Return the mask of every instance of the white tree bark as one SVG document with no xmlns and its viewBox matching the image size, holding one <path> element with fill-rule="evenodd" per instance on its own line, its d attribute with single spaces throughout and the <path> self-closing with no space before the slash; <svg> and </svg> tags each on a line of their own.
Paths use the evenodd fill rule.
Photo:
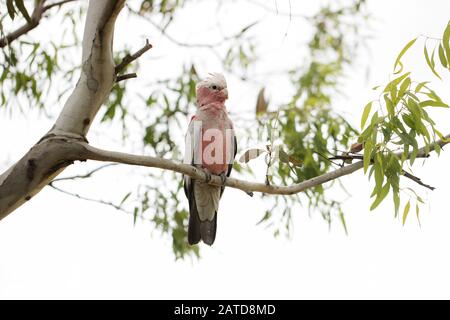
<svg viewBox="0 0 450 320">
<path fill-rule="evenodd" d="M 115 67 L 113 62 L 112 49 L 114 26 L 117 17 L 126 0 L 90 0 L 88 9 L 82 45 L 82 69 L 79 81 L 64 107 L 53 128 L 20 160 L 0 176 L 0 220 L 35 195 L 68 165 L 74 161 L 80 159 L 76 144 L 67 144 L 71 139 L 84 140 L 92 121 L 111 89 L 115 81 Z"/>
<path fill-rule="evenodd" d="M 113 54 L 112 47 L 115 21 L 120 11 L 124 7 L 125 0 L 112 1 L 102 0 L 90 0 L 86 20 L 82 45 L 82 70 L 79 81 L 71 95 L 68 99 L 54 126 L 48 134 L 76 136 L 84 138 L 88 131 L 93 119 L 108 95 L 115 81 L 115 66 L 113 60 Z"/>
</svg>

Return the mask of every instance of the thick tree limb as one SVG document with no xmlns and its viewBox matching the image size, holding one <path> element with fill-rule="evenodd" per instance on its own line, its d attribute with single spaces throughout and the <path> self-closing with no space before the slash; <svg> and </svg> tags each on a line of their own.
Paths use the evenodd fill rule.
<svg viewBox="0 0 450 320">
<path fill-rule="evenodd" d="M 42 142 L 37 144 L 30 149 L 27 154 L 8 170 L 0 176 L 0 220 L 13 211 L 25 202 L 29 200 L 45 186 L 66 167 L 79 159 L 80 150 L 77 145 L 68 143 L 63 139 L 47 139 Z"/>
<path fill-rule="evenodd" d="M 199 180 L 205 180 L 205 175 L 203 171 L 192 166 L 180 163 L 167 159 L 129 154 L 118 152 L 108 151 L 95 148 L 85 143 L 80 143 L 85 145 L 86 151 L 86 159 L 100 161 L 114 162 L 132 165 L 151 167 L 169 170 L 187 175 Z M 230 187 L 242 190 L 248 193 L 252 191 L 280 195 L 291 195 L 322 184 L 353 172 L 362 168 L 362 161 L 354 164 L 344 167 L 323 175 L 308 180 L 301 183 L 290 186 L 282 186 L 268 185 L 264 183 L 257 183 L 231 178 L 227 178 L 224 185 Z M 213 175 L 209 183 L 213 185 L 222 185 L 221 177 Z"/>
<path fill-rule="evenodd" d="M 87 14 L 85 28 L 82 45 L 82 69 L 80 78 L 73 92 L 67 101 L 53 128 L 49 132 L 50 135 L 67 135 L 72 136 L 85 137 L 96 114 L 110 92 L 116 77 L 115 68 L 113 60 L 112 45 L 114 26 L 117 17 L 120 11 L 124 7 L 125 0 L 108 1 L 104 0 L 98 1 L 89 1 L 89 6 Z"/>
<path fill-rule="evenodd" d="M 152 167 L 169 170 L 190 176 L 195 179 L 205 180 L 205 175 L 203 171 L 192 166 L 175 162 L 171 160 L 153 157 L 136 155 L 99 149 L 82 142 L 78 143 L 84 149 L 83 154 L 85 159 L 118 163 L 141 166 Z M 290 186 L 282 186 L 268 185 L 264 183 L 256 183 L 232 178 L 228 178 L 225 182 L 225 186 L 242 190 L 247 193 L 252 192 L 260 192 L 268 194 L 281 195 L 290 195 L 301 192 L 352 173 L 363 168 L 363 161 L 359 161 L 322 175 Z M 431 144 L 429 150 L 433 150 L 436 144 L 442 147 L 450 142 L 450 134 L 443 139 Z M 209 184 L 218 185 L 223 185 L 221 178 L 218 176 L 212 176 Z M 418 150 L 418 157 L 426 157 L 429 155 L 424 147 Z"/>
</svg>

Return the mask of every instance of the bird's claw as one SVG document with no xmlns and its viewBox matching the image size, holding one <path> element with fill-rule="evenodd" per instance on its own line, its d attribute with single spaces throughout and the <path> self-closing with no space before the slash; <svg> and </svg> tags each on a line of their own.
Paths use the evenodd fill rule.
<svg viewBox="0 0 450 320">
<path fill-rule="evenodd" d="M 225 186 L 225 183 L 227 179 L 227 177 L 225 173 L 221 173 L 219 176 L 221 180 L 223 186 L 224 184 Z"/>
<path fill-rule="evenodd" d="M 208 183 L 210 182 L 212 177 L 211 178 L 211 173 L 206 169 L 203 170 L 203 171 L 205 175 L 205 182 Z"/>
</svg>

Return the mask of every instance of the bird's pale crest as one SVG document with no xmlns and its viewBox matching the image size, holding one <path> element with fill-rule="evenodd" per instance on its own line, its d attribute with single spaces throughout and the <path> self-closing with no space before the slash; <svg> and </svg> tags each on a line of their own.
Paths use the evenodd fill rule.
<svg viewBox="0 0 450 320">
<path fill-rule="evenodd" d="M 222 89 L 227 88 L 227 84 L 224 76 L 220 73 L 209 73 L 209 77 L 201 81 L 197 84 L 196 89 L 198 89 L 201 87 L 209 87 L 213 85 L 215 85 Z"/>
</svg>

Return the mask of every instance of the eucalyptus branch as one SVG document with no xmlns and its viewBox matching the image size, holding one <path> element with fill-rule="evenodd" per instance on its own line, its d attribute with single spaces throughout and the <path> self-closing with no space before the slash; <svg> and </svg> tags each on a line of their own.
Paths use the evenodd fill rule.
<svg viewBox="0 0 450 320">
<path fill-rule="evenodd" d="M 129 64 L 137 59 L 150 49 L 152 48 L 152 46 L 147 39 L 145 45 L 139 50 L 133 54 L 131 55 L 126 55 L 119 64 L 115 66 L 115 73 L 117 74 L 124 70 Z M 121 80 L 116 80 L 119 81 Z"/>
<path fill-rule="evenodd" d="M 311 17 L 304 15 L 296 13 L 291 12 L 291 10 L 287 12 L 279 11 L 275 0 L 275 8 L 272 8 L 262 2 L 260 2 L 256 0 L 246 0 L 246 2 L 250 3 L 256 6 L 260 7 L 273 14 L 281 16 L 286 16 L 290 18 L 301 18 L 307 20 L 311 20 Z M 290 9 L 292 8 L 289 4 Z"/>
<path fill-rule="evenodd" d="M 52 3 L 43 7 L 43 11 L 46 11 L 55 7 L 60 7 L 65 4 L 70 2 L 79 1 L 77 0 L 62 0 L 64 1 L 60 1 L 53 3 Z"/>
<path fill-rule="evenodd" d="M 341 154 L 343 155 L 336 155 L 332 157 L 326 158 L 331 161 L 332 160 L 341 160 L 346 161 L 359 160 L 363 160 L 363 156 L 361 155 Z"/>
<path fill-rule="evenodd" d="M 75 142 L 81 150 L 80 155 L 86 159 L 99 161 L 112 162 L 141 166 L 158 168 L 172 171 L 187 175 L 195 179 L 206 181 L 205 173 L 200 169 L 193 166 L 176 162 L 168 159 L 130 154 L 99 149 L 91 146 L 85 142 L 75 141 Z M 221 185 L 242 190 L 247 193 L 252 192 L 260 192 L 268 194 L 281 195 L 290 195 L 302 192 L 309 189 L 350 174 L 362 168 L 363 168 L 363 160 L 343 167 L 338 169 L 290 186 L 283 186 L 269 185 L 262 183 L 251 182 L 233 178 L 227 178 L 224 184 L 219 176 L 212 176 L 208 184 L 217 185 Z M 442 147 L 450 142 L 450 134 L 442 139 L 431 144 L 427 150 L 424 146 L 418 150 L 418 157 L 426 157 L 430 154 L 428 150 L 433 150 L 436 145 Z"/>
<path fill-rule="evenodd" d="M 175 38 L 167 32 L 168 25 L 162 26 L 147 17 L 144 17 L 140 12 L 136 11 L 129 7 L 128 6 L 129 11 L 134 14 L 146 20 L 155 28 L 165 37 L 170 41 L 175 44 L 182 47 L 191 48 L 206 48 L 213 49 L 224 44 L 224 42 L 239 38 L 240 37 L 251 28 L 256 25 L 260 21 L 256 21 L 245 27 L 238 32 L 234 34 L 229 36 L 225 36 L 219 41 L 211 43 L 192 43 L 184 42 Z"/>
<path fill-rule="evenodd" d="M 90 171 L 85 174 L 81 175 L 76 175 L 59 178 L 53 180 L 52 183 L 62 181 L 69 180 L 84 179 L 89 178 L 95 174 L 96 173 L 108 167 L 114 166 L 118 164 L 116 163 L 108 163 L 110 164 L 103 165 L 96 168 Z"/>
<path fill-rule="evenodd" d="M 121 75 L 117 76 L 116 81 L 116 83 L 122 81 L 134 78 L 137 78 L 137 73 L 128 73 L 130 74 Z"/>
<path fill-rule="evenodd" d="M 155 28 L 165 37 L 170 41 L 179 46 L 185 47 L 198 48 L 213 48 L 218 45 L 216 44 L 196 43 L 187 43 L 176 39 L 169 34 L 167 33 L 166 28 L 160 26 L 149 18 L 144 19 L 147 21 Z M 131 9 L 130 10 L 131 12 L 139 16 L 144 18 L 142 15 L 135 11 Z"/>
<path fill-rule="evenodd" d="M 60 7 L 65 4 L 71 2 L 78 0 L 71 0 L 59 1 L 48 5 L 44 5 L 45 0 L 40 0 L 36 5 L 31 16 L 31 20 L 17 29 L 8 34 L 0 39 L 0 48 L 10 45 L 13 41 L 26 34 L 30 31 L 34 29 L 39 25 L 41 20 L 43 16 L 43 13 L 55 7 Z"/>
<path fill-rule="evenodd" d="M 436 188 L 422 182 L 420 178 L 409 173 L 404 170 L 402 172 L 403 176 L 408 177 L 406 178 L 410 179 L 420 185 L 431 190 L 435 190 Z"/>
<path fill-rule="evenodd" d="M 330 161 L 333 160 L 343 160 L 344 162 L 348 161 L 359 160 L 363 160 L 364 156 L 356 154 L 354 155 L 346 153 L 342 155 L 338 155 L 328 158 Z M 435 190 L 436 188 L 422 182 L 421 178 L 418 177 L 413 175 L 414 174 L 409 173 L 404 170 L 402 170 L 402 175 L 409 179 L 410 179 L 418 184 L 431 190 Z M 424 153 L 417 156 L 417 158 L 428 158 L 429 154 Z"/>
<path fill-rule="evenodd" d="M 83 196 L 77 193 L 75 193 L 65 190 L 54 185 L 54 181 L 50 183 L 49 182 L 49 186 L 55 190 L 70 196 L 83 200 L 87 201 L 94 202 L 112 207 L 128 214 L 133 214 L 133 212 L 128 211 L 123 208 L 122 206 L 114 204 L 112 202 L 99 199 L 96 199 Z"/>
</svg>

